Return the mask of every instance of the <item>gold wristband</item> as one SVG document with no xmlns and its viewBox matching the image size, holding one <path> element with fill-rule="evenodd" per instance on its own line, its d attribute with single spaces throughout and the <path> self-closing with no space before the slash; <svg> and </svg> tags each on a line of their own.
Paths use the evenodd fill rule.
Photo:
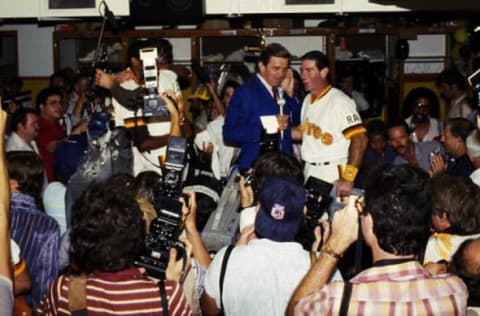
<svg viewBox="0 0 480 316">
<path fill-rule="evenodd" d="M 338 260 L 340 260 L 343 256 L 343 254 L 340 254 L 336 252 L 332 249 L 328 243 L 325 243 L 322 248 L 321 251 L 321 253 L 324 253 Z"/>
<path fill-rule="evenodd" d="M 14 276 L 17 277 L 25 271 L 27 266 L 26 267 L 26 262 L 22 259 L 19 264 L 15 265 L 15 267 Z"/>
<path fill-rule="evenodd" d="M 358 168 L 352 165 L 348 164 L 343 168 L 342 166 L 341 171 L 341 175 L 340 175 L 342 179 L 352 182 L 354 181 L 356 176 L 358 172 Z"/>
</svg>

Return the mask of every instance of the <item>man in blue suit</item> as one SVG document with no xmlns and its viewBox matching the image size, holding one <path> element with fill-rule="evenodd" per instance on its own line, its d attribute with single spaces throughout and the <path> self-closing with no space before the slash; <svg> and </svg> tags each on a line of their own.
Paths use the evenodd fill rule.
<svg viewBox="0 0 480 316">
<path fill-rule="evenodd" d="M 290 54 L 286 48 L 275 42 L 265 47 L 260 54 L 257 66 L 257 73 L 248 81 L 236 90 L 227 109 L 223 133 L 224 141 L 238 144 L 242 148 L 237 162 L 241 169 L 248 169 L 259 155 L 262 130 L 260 116 L 275 115 L 278 122 L 278 130 L 283 132 L 278 134 L 279 150 L 293 154 L 291 134 L 291 127 L 299 124 L 300 106 L 292 97 L 293 93 L 293 74 L 287 77 L 289 69 Z M 282 86 L 285 92 L 284 98 L 283 115 L 280 115 L 280 102 L 274 91 Z"/>
</svg>

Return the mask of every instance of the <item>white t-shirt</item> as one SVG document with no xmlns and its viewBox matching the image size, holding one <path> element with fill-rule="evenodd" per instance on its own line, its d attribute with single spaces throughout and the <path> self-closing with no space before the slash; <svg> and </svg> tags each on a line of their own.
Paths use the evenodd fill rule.
<svg viewBox="0 0 480 316">
<path fill-rule="evenodd" d="M 302 249 L 300 244 L 293 242 L 274 242 L 267 239 L 257 239 L 250 241 L 247 245 L 235 246 L 228 261 L 224 280 L 223 295 L 223 301 L 225 309 L 225 315 L 273 316 L 278 315 L 284 315 L 290 297 L 297 286 L 310 267 L 310 260 L 309 253 Z M 222 248 L 215 256 L 207 272 L 205 282 L 205 290 L 210 297 L 214 298 L 218 307 L 220 307 L 219 280 L 221 266 L 226 248 Z"/>
</svg>

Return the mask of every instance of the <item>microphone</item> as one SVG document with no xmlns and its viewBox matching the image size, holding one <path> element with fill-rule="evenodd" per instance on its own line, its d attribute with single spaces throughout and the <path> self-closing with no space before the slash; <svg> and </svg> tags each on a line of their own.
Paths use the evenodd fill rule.
<svg viewBox="0 0 480 316">
<path fill-rule="evenodd" d="M 113 32 L 114 32 L 118 31 L 119 27 L 118 23 L 112 11 L 111 11 L 105 1 L 104 4 L 104 15 L 109 22 Z"/>
<path fill-rule="evenodd" d="M 279 114 L 282 115 L 284 114 L 284 109 L 283 109 L 286 103 L 286 101 L 284 97 L 284 91 L 282 87 L 278 87 L 278 92 L 277 103 L 280 109 Z M 281 139 L 283 142 L 284 136 L 284 131 L 282 130 L 281 129 L 280 134 Z"/>
</svg>

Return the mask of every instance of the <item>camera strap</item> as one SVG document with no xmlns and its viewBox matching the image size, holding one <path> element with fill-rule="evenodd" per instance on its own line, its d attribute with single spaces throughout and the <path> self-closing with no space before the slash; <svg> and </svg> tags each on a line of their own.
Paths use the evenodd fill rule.
<svg viewBox="0 0 480 316">
<path fill-rule="evenodd" d="M 158 283 L 160 295 L 161 295 L 162 310 L 163 316 L 169 316 L 169 310 L 167 297 L 165 287 L 164 279 L 160 279 Z"/>
<path fill-rule="evenodd" d="M 343 316 L 347 316 L 351 297 L 353 284 L 350 282 L 345 282 L 342 297 L 339 314 L 337 315 Z"/>
<path fill-rule="evenodd" d="M 221 309 L 219 314 L 217 315 L 224 315 L 223 295 L 223 291 L 224 279 L 226 271 L 228 261 L 231 253 L 234 247 L 234 245 L 229 245 L 225 251 L 221 267 L 219 283 L 220 295 L 220 301 Z"/>
</svg>

